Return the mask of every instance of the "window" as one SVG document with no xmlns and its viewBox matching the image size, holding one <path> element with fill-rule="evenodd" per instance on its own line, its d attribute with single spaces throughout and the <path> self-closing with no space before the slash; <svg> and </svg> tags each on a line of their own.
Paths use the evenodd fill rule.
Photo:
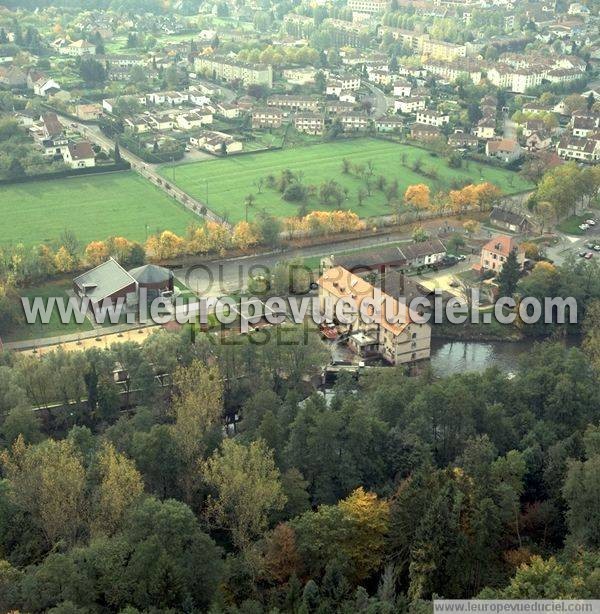
<svg viewBox="0 0 600 614">
<path fill-rule="evenodd" d="M 417 335 L 417 334 L 413 332 L 411 336 L 412 339 L 415 339 Z"/>
</svg>

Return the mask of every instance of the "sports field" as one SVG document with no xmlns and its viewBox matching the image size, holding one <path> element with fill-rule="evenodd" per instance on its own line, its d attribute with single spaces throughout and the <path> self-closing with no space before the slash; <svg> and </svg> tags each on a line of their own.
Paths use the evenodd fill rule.
<svg viewBox="0 0 600 614">
<path fill-rule="evenodd" d="M 522 191 L 533 187 L 516 173 L 471 161 L 460 169 L 450 169 L 445 159 L 433 156 L 423 149 L 375 139 L 364 138 L 309 146 L 293 149 L 218 159 L 164 167 L 162 173 L 191 195 L 207 203 L 208 207 L 234 222 L 244 219 L 245 212 L 244 199 L 251 192 L 257 199 L 247 215 L 251 220 L 262 208 L 274 216 L 287 217 L 297 215 L 298 205 L 283 200 L 280 193 L 273 189 L 262 187 L 262 193 L 258 193 L 257 180 L 271 175 L 278 176 L 283 169 L 303 173 L 303 184 L 318 184 L 333 179 L 348 188 L 348 197 L 341 207 L 351 209 L 363 218 L 391 213 L 383 192 L 372 187 L 372 196 L 366 198 L 362 204 L 358 205 L 357 192 L 365 184 L 355 175 L 342 173 L 342 159 L 346 158 L 353 164 L 366 164 L 370 159 L 374 164 L 373 185 L 378 175 L 384 175 L 388 182 L 398 179 L 400 196 L 410 184 L 426 183 L 435 191 L 452 188 L 452 181 L 466 180 L 476 183 L 489 180 L 508 194 Z M 415 160 L 421 159 L 423 169 L 435 169 L 439 177 L 434 180 L 413 171 L 402 164 L 410 167 Z M 315 198 L 308 202 L 308 209 L 324 209 Z"/>
<path fill-rule="evenodd" d="M 72 231 L 83 246 L 93 240 L 103 240 L 112 235 L 120 235 L 132 240 L 144 241 L 147 233 L 168 229 L 182 235 L 191 221 L 198 218 L 171 199 L 167 195 L 133 172 L 123 172 L 9 185 L 0 187 L 0 244 L 17 243 L 33 245 L 58 239 L 64 230 Z"/>
</svg>

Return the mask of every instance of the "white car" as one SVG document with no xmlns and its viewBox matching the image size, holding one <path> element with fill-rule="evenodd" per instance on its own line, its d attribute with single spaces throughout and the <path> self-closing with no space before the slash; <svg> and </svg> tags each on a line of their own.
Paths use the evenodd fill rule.
<svg viewBox="0 0 600 614">
<path fill-rule="evenodd" d="M 587 219 L 589 220 L 585 220 L 585 224 L 587 224 L 589 226 L 595 226 L 596 224 L 596 222 L 592 219 Z"/>
<path fill-rule="evenodd" d="M 589 227 L 590 226 L 586 223 L 583 223 L 579 225 L 579 229 L 580 229 L 584 231 L 588 229 Z"/>
</svg>

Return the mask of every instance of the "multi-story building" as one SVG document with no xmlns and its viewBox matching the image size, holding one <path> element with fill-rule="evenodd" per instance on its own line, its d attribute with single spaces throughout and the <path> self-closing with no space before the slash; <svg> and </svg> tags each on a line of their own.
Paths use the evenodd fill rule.
<svg viewBox="0 0 600 614">
<path fill-rule="evenodd" d="M 362 13 L 370 15 L 374 15 L 383 13 L 390 7 L 390 0 L 348 0 L 347 7 L 352 11 L 358 13 Z"/>
<path fill-rule="evenodd" d="M 316 111 L 319 106 L 319 97 L 312 95 L 293 95 L 272 95 L 267 98 L 267 105 L 270 107 L 275 107 L 291 111 Z"/>
<path fill-rule="evenodd" d="M 412 125 L 410 134 L 412 139 L 424 142 L 432 142 L 440 139 L 444 139 L 444 135 L 438 127 L 424 124 L 414 123 Z"/>
<path fill-rule="evenodd" d="M 408 97 L 411 95 L 412 87 L 411 83 L 404 79 L 399 79 L 394 82 L 393 91 L 393 95 L 399 97 Z"/>
<path fill-rule="evenodd" d="M 375 120 L 375 127 L 378 132 L 400 132 L 403 130 L 404 124 L 403 120 L 399 117 L 391 116 L 384 116 Z"/>
<path fill-rule="evenodd" d="M 295 85 L 305 85 L 314 83 L 317 69 L 313 67 L 300 67 L 296 68 L 283 69 L 282 74 L 283 78 L 289 83 Z"/>
<path fill-rule="evenodd" d="M 293 123 L 297 131 L 313 135 L 322 135 L 325 130 L 325 119 L 323 114 L 313 113 L 299 113 L 294 116 Z"/>
<path fill-rule="evenodd" d="M 480 84 L 482 77 L 482 72 L 483 68 L 481 62 L 466 58 L 461 58 L 451 62 L 447 62 L 431 59 L 426 61 L 423 66 L 428 72 L 439 76 L 452 83 L 460 78 L 467 77 L 476 85 Z"/>
<path fill-rule="evenodd" d="M 467 53 L 467 47 L 464 45 L 460 45 L 443 41 L 434 40 L 426 38 L 422 38 L 421 53 L 429 58 L 447 61 L 451 61 L 457 58 L 466 57 Z"/>
<path fill-rule="evenodd" d="M 464 132 L 460 130 L 458 130 L 448 137 L 448 145 L 453 148 L 460 149 L 477 149 L 479 141 L 477 137 Z"/>
<path fill-rule="evenodd" d="M 326 270 L 318 281 L 320 310 L 323 314 L 334 313 L 339 300 L 348 303 L 356 310 L 356 317 L 350 323 L 341 324 L 349 335 L 348 344 L 355 352 L 364 357 L 378 355 L 390 363 L 396 365 L 407 365 L 430 358 L 431 334 L 431 326 L 423 322 L 418 314 L 410 310 L 406 304 L 374 287 L 364 279 L 339 266 L 335 266 Z"/>
<path fill-rule="evenodd" d="M 88 41 L 82 39 L 69 44 L 64 46 L 60 48 L 59 53 L 65 55 L 73 57 L 81 57 L 96 54 L 96 46 Z"/>
<path fill-rule="evenodd" d="M 557 68 L 551 70 L 547 72 L 546 76 L 546 80 L 552 83 L 566 83 L 578 80 L 584 78 L 584 74 L 581 73 L 578 69 L 574 68 Z"/>
<path fill-rule="evenodd" d="M 358 112 L 341 113 L 338 118 L 345 132 L 349 132 L 366 130 L 369 126 L 370 120 L 366 114 Z"/>
<path fill-rule="evenodd" d="M 252 112 L 252 128 L 256 129 L 265 128 L 278 128 L 282 126 L 283 120 L 283 113 L 281 110 L 274 108 L 266 108 L 262 109 L 257 109 Z"/>
<path fill-rule="evenodd" d="M 500 273 L 510 253 L 514 250 L 516 250 L 517 260 L 521 268 L 524 266 L 525 256 L 523 249 L 519 249 L 514 238 L 507 236 L 496 236 L 483 246 L 481 250 L 480 264 L 479 268 L 483 271 L 492 271 L 496 273 Z"/>
<path fill-rule="evenodd" d="M 595 138 L 582 138 L 571 136 L 566 136 L 561 139 L 557 146 L 557 153 L 562 159 L 577 160 L 587 162 L 595 162 L 600 161 L 600 134 Z"/>
<path fill-rule="evenodd" d="M 527 69 L 519 69 L 514 72 L 512 76 L 512 80 L 511 91 L 517 93 L 525 93 L 530 88 L 541 84 L 543 79 L 547 77 L 547 70 L 543 68 L 538 69 L 534 68 Z"/>
<path fill-rule="evenodd" d="M 474 130 L 475 136 L 481 139 L 491 139 L 495 137 L 496 122 L 495 118 L 491 116 L 488 116 L 481 119 L 478 123 Z"/>
<path fill-rule="evenodd" d="M 426 105 L 426 97 L 410 96 L 412 97 L 401 98 L 394 101 L 394 111 L 406 114 L 414 113 L 420 110 L 425 109 Z"/>
<path fill-rule="evenodd" d="M 416 123 L 439 127 L 449 123 L 449 115 L 426 109 L 426 110 L 417 111 L 416 118 Z"/>
<path fill-rule="evenodd" d="M 202 56 L 195 59 L 195 70 L 202 73 L 207 74 L 212 78 L 217 78 L 228 82 L 235 81 L 240 81 L 246 85 L 256 84 L 259 85 L 264 85 L 271 88 L 273 84 L 273 70 L 271 65 L 265 64 L 256 64 L 243 62 L 224 57 L 214 56 Z"/>
</svg>

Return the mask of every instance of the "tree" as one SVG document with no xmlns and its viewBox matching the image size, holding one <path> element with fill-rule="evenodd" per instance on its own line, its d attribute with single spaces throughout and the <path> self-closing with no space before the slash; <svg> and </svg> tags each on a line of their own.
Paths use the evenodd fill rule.
<svg viewBox="0 0 600 614">
<path fill-rule="evenodd" d="M 468 234 L 472 235 L 476 233 L 479 229 L 480 225 L 476 220 L 468 220 L 463 223 L 463 227 Z"/>
<path fill-rule="evenodd" d="M 108 247 L 104 241 L 93 241 L 86 246 L 85 251 L 85 258 L 90 267 L 94 267 L 106 261 L 110 256 Z"/>
<path fill-rule="evenodd" d="M 296 545 L 296 538 L 295 533 L 289 524 L 281 523 L 266 536 L 263 555 L 265 569 L 272 580 L 280 584 L 286 583 L 293 575 L 299 575 L 300 571 L 301 561 Z"/>
<path fill-rule="evenodd" d="M 498 276 L 499 292 L 499 296 L 504 297 L 512 297 L 517 287 L 520 276 L 520 265 L 518 261 L 517 252 L 514 248 L 507 257 Z"/>
<path fill-rule="evenodd" d="M 600 428 L 590 425 L 585 433 L 584 438 L 586 461 L 580 461 L 572 459 L 568 461 L 568 467 L 563 488 L 564 497 L 568 507 L 567 516 L 567 522 L 569 530 L 569 541 L 573 546 L 587 550 L 597 550 L 600 545 L 600 511 L 594 502 L 600 495 Z"/>
<path fill-rule="evenodd" d="M 253 207 L 256 200 L 256 197 L 252 194 L 251 193 L 246 196 L 244 200 L 245 212 L 245 221 L 248 222 L 248 209 Z"/>
<path fill-rule="evenodd" d="M 7 444 L 12 445 L 20 435 L 23 439 L 26 444 L 34 444 L 42 441 L 41 423 L 37 413 L 28 408 L 14 406 L 8 413 L 2 426 L 2 434 Z"/>
<path fill-rule="evenodd" d="M 268 524 L 269 514 L 283 508 L 285 497 L 282 490 L 279 471 L 274 464 L 272 451 L 267 448 L 262 440 L 255 441 L 247 446 L 230 439 L 226 439 L 212 457 L 202 465 L 202 475 L 205 482 L 214 490 L 215 494 L 209 497 L 206 509 L 207 518 L 218 526 L 229 531 L 234 545 L 241 550 L 247 548 L 251 542 L 263 533 Z"/>
<path fill-rule="evenodd" d="M 143 491 L 142 479 L 133 462 L 129 459 L 116 451 L 112 443 L 105 442 L 101 448 L 97 459 L 100 482 L 97 488 L 97 499 L 94 524 L 97 531 L 110 535 L 114 534 L 120 527 L 127 510 L 137 502 Z"/>
<path fill-rule="evenodd" d="M 120 150 L 120 145 L 118 137 L 115 142 L 114 156 L 114 160 L 117 164 L 122 162 L 122 158 Z"/>
<path fill-rule="evenodd" d="M 379 568 L 383 560 L 386 546 L 385 539 L 388 531 L 389 517 L 389 504 L 385 501 L 378 499 L 376 494 L 364 491 L 361 486 L 338 504 L 340 508 L 348 520 L 353 535 L 344 546 L 344 550 L 353 563 L 354 577 L 357 583 L 368 577 Z"/>
<path fill-rule="evenodd" d="M 404 195 L 404 200 L 407 205 L 419 209 L 427 209 L 430 205 L 430 190 L 428 186 L 424 184 L 416 184 L 408 187 Z"/>
<path fill-rule="evenodd" d="M 412 240 L 415 242 L 423 242 L 429 239 L 429 235 L 425 229 L 421 226 L 418 226 L 414 228 L 412 235 Z"/>
<path fill-rule="evenodd" d="M 72 544 L 83 524 L 83 507 L 85 480 L 85 472 L 81 461 L 70 442 L 49 440 L 34 446 L 27 446 L 20 435 L 13 444 L 10 451 L 6 450 L 0 455 L 0 459 L 10 485 L 10 494 L 15 504 L 25 512 L 31 515 L 34 522 L 43 533 L 49 545 L 55 545 L 61 538 Z"/>
<path fill-rule="evenodd" d="M 258 217 L 257 224 L 258 231 L 263 240 L 263 243 L 267 246 L 273 248 L 277 247 L 280 243 L 281 223 L 278 219 L 264 212 L 260 212 Z"/>
<path fill-rule="evenodd" d="M 79 66 L 79 74 L 81 78 L 86 84 L 93 85 L 104 83 L 107 77 L 106 69 L 103 64 L 92 58 L 81 58 Z"/>
<path fill-rule="evenodd" d="M 205 449 L 206 443 L 206 436 L 220 423 L 223 410 L 223 386 L 220 374 L 216 367 L 207 367 L 198 360 L 194 360 L 188 367 L 178 367 L 173 375 L 174 394 L 171 406 L 171 410 L 175 420 L 173 427 L 173 435 L 178 444 L 182 458 L 186 464 L 187 471 L 191 471 L 192 466 L 199 460 Z M 188 494 L 191 485 L 187 481 Z M 188 480 L 192 475 L 187 475 L 183 477 Z"/>
<path fill-rule="evenodd" d="M 232 244 L 239 249 L 246 250 L 250 247 L 259 243 L 261 239 L 258 233 L 256 226 L 243 221 L 235 225 L 232 235 Z"/>
<path fill-rule="evenodd" d="M 75 259 L 64 245 L 57 250 L 55 257 L 55 264 L 57 271 L 61 272 L 66 273 L 70 272 L 74 270 L 78 264 L 76 258 Z"/>
</svg>

